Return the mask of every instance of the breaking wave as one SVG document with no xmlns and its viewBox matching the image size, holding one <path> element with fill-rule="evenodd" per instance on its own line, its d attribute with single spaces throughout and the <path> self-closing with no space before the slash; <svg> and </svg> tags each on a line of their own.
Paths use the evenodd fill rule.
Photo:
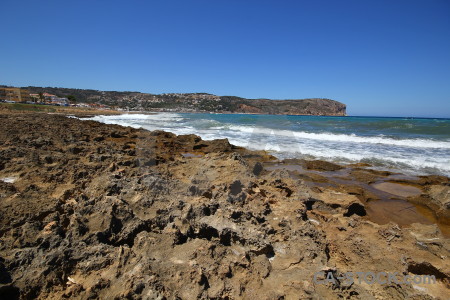
<svg viewBox="0 0 450 300">
<path fill-rule="evenodd" d="M 349 118 L 333 119 L 320 119 L 316 117 L 309 117 L 261 116 L 257 118 L 250 116 L 199 114 L 158 113 L 160 114 L 131 114 L 100 116 L 96 116 L 90 119 L 109 124 L 116 124 L 151 130 L 163 130 L 172 132 L 176 134 L 196 134 L 205 139 L 227 138 L 234 144 L 256 150 L 266 150 L 270 151 L 279 158 L 300 158 L 321 159 L 343 163 L 365 162 L 381 168 L 387 168 L 397 170 L 403 173 L 450 175 L 450 140 L 449 133 L 444 126 L 450 126 L 450 120 L 438 120 L 434 123 L 428 120 L 405 120 L 403 125 L 402 120 L 377 120 L 375 125 L 372 118 L 360 118 L 356 124 L 354 119 Z M 440 125 L 438 134 L 425 134 L 435 128 L 435 123 Z M 417 136 L 410 133 L 417 128 L 422 130 Z M 385 121 L 388 125 L 383 130 Z M 392 135 L 393 128 L 397 131 Z"/>
</svg>

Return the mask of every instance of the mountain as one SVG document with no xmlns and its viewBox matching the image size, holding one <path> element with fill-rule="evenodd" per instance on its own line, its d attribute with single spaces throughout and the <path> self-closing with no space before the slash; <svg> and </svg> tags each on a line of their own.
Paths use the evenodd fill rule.
<svg viewBox="0 0 450 300">
<path fill-rule="evenodd" d="M 74 96 L 77 102 L 98 103 L 120 108 L 134 110 L 155 110 L 189 112 L 217 112 L 271 114 L 308 115 L 321 115 L 342 116 L 346 115 L 346 105 L 340 102 L 334 100 L 318 98 L 291 100 L 249 99 L 233 96 L 220 96 L 204 93 L 180 93 L 154 94 L 126 91 L 122 92 L 112 91 L 103 91 L 83 89 L 60 88 L 52 87 L 39 87 L 29 86 L 23 88 L 33 93 L 42 93 L 46 92 L 52 94 L 62 97 Z"/>
</svg>

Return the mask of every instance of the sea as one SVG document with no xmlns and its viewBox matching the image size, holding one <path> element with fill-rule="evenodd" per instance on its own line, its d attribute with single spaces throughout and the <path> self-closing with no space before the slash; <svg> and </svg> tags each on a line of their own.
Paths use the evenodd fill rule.
<svg viewBox="0 0 450 300">
<path fill-rule="evenodd" d="M 320 116 L 263 115 L 249 114 L 173 113 L 156 113 L 154 114 L 132 114 L 97 116 L 90 119 L 109 124 L 116 124 L 151 130 L 162 130 L 180 134 L 195 134 L 206 140 L 227 138 L 232 144 L 256 150 L 266 150 L 279 159 L 293 158 L 308 159 L 319 159 L 343 164 L 364 163 L 370 164 L 373 168 L 414 175 L 441 175 L 450 176 L 450 119 L 426 118 L 361 117 L 355 116 L 336 117 Z"/>
</svg>

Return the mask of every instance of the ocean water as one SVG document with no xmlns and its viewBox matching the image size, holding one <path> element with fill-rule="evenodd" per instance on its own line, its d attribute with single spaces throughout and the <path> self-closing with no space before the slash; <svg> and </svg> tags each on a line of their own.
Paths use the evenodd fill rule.
<svg viewBox="0 0 450 300">
<path fill-rule="evenodd" d="M 96 116 L 91 119 L 110 124 L 117 124 L 151 130 L 163 130 L 179 134 L 196 134 L 207 140 L 211 139 L 226 138 L 233 144 L 257 150 L 267 150 L 280 159 L 293 158 L 320 159 L 340 163 L 368 163 L 379 169 L 388 169 L 407 174 L 434 174 L 450 176 L 450 119 L 392 118 L 368 117 L 342 117 L 226 114 L 159 113 L 150 115 L 142 114 L 130 114 L 107 116 Z"/>
</svg>

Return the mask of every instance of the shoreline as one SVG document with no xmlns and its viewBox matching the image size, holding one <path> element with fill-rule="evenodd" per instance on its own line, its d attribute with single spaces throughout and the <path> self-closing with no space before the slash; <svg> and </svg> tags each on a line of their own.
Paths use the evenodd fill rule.
<svg viewBox="0 0 450 300">
<path fill-rule="evenodd" d="M 450 247 L 450 200 L 448 194 L 450 178 L 442 176 L 404 176 L 390 172 L 366 169 L 364 165 L 344 166 L 320 160 L 275 160 L 267 151 L 253 151 L 230 144 L 227 139 L 206 141 L 195 135 L 177 135 L 162 131 L 152 131 L 71 118 L 56 114 L 0 112 L 0 119 L 5 126 L 1 134 L 0 189 L 2 218 L 0 222 L 0 268 L 11 280 L 0 283 L 0 292 L 40 298 L 83 297 L 138 297 L 151 292 L 154 297 L 211 298 L 228 297 L 232 299 L 267 295 L 268 290 L 276 297 L 310 297 L 313 293 L 324 298 L 348 297 L 356 292 L 362 298 L 377 296 L 389 299 L 397 294 L 444 299 L 450 288 L 450 263 L 447 258 Z M 437 276 L 435 285 L 391 286 L 355 284 L 350 287 L 314 284 L 312 275 L 322 270 L 333 270 L 339 274 L 350 271 L 401 272 L 414 276 L 420 274 Z"/>
<path fill-rule="evenodd" d="M 275 150 L 267 150 L 281 160 L 294 158 L 311 160 L 316 159 L 346 165 L 358 163 L 364 163 L 376 170 L 398 172 L 413 175 L 437 175 L 450 176 L 450 171 L 445 160 L 441 159 L 450 146 L 447 140 L 443 139 L 434 140 L 418 136 L 397 136 L 395 132 L 393 136 L 373 135 L 355 135 L 350 132 L 325 132 L 303 131 L 299 128 L 293 131 L 268 127 L 256 127 L 252 129 L 252 124 L 234 124 L 233 114 L 228 115 L 224 118 L 217 118 L 210 114 L 202 114 L 205 122 L 218 122 L 219 129 L 215 131 L 201 127 L 197 128 L 195 124 L 197 120 L 195 114 L 171 113 L 156 113 L 162 118 L 160 123 L 158 117 L 142 120 L 138 117 L 130 122 L 111 116 L 98 116 L 95 120 L 106 123 L 145 128 L 149 130 L 162 129 L 179 134 L 199 134 L 207 139 L 224 138 L 229 138 L 230 142 L 243 147 L 248 147 L 252 150 L 263 150 L 272 141 L 272 137 L 268 137 L 268 133 L 272 132 L 274 145 L 281 149 Z M 265 141 L 267 145 L 262 144 L 258 147 L 248 144 L 245 139 L 251 138 L 253 129 L 256 137 Z M 280 143 L 285 143 L 287 148 L 297 148 L 297 142 L 305 143 L 305 153 L 283 149 Z M 182 126 L 175 128 L 169 123 L 172 118 L 176 123 L 179 118 L 184 119 Z M 349 145 L 355 145 L 362 152 L 346 151 Z M 380 151 L 387 151 L 388 156 L 379 155 L 376 148 Z M 338 142 L 338 147 L 333 151 L 333 142 Z M 284 137 L 289 133 L 293 136 L 290 140 Z M 402 152 L 404 146 L 407 150 L 405 157 Z M 433 153 L 434 150 L 442 152 L 440 155 Z M 360 145 L 368 145 L 366 150 Z M 394 147 L 389 150 L 385 147 Z M 321 121 L 315 120 L 313 124 Z M 310 122 L 305 120 L 298 121 Z M 192 120 L 193 124 L 189 124 Z"/>
<path fill-rule="evenodd" d="M 12 109 L 7 107 L 14 104 L 25 105 L 29 107 L 38 106 L 45 108 L 64 111 L 76 110 L 89 112 L 96 115 L 121 114 L 147 114 L 170 113 L 193 114 L 237 114 L 244 115 L 279 116 L 283 115 L 288 116 L 300 116 L 323 117 L 337 117 L 360 118 L 374 118 L 397 119 L 419 119 L 442 120 L 450 120 L 450 117 L 435 117 L 413 116 L 386 116 L 364 115 L 347 115 L 349 114 L 342 115 L 308 114 L 269 114 L 237 112 L 227 112 L 223 111 L 219 112 L 201 111 L 185 111 L 181 110 L 169 111 L 149 110 L 139 111 L 132 111 L 108 109 L 83 108 L 79 107 L 70 107 L 50 105 L 25 103 L 10 103 L 0 102 L 0 112 L 2 105 L 7 111 Z M 30 111 L 33 109 L 22 109 L 25 111 Z"/>
</svg>

